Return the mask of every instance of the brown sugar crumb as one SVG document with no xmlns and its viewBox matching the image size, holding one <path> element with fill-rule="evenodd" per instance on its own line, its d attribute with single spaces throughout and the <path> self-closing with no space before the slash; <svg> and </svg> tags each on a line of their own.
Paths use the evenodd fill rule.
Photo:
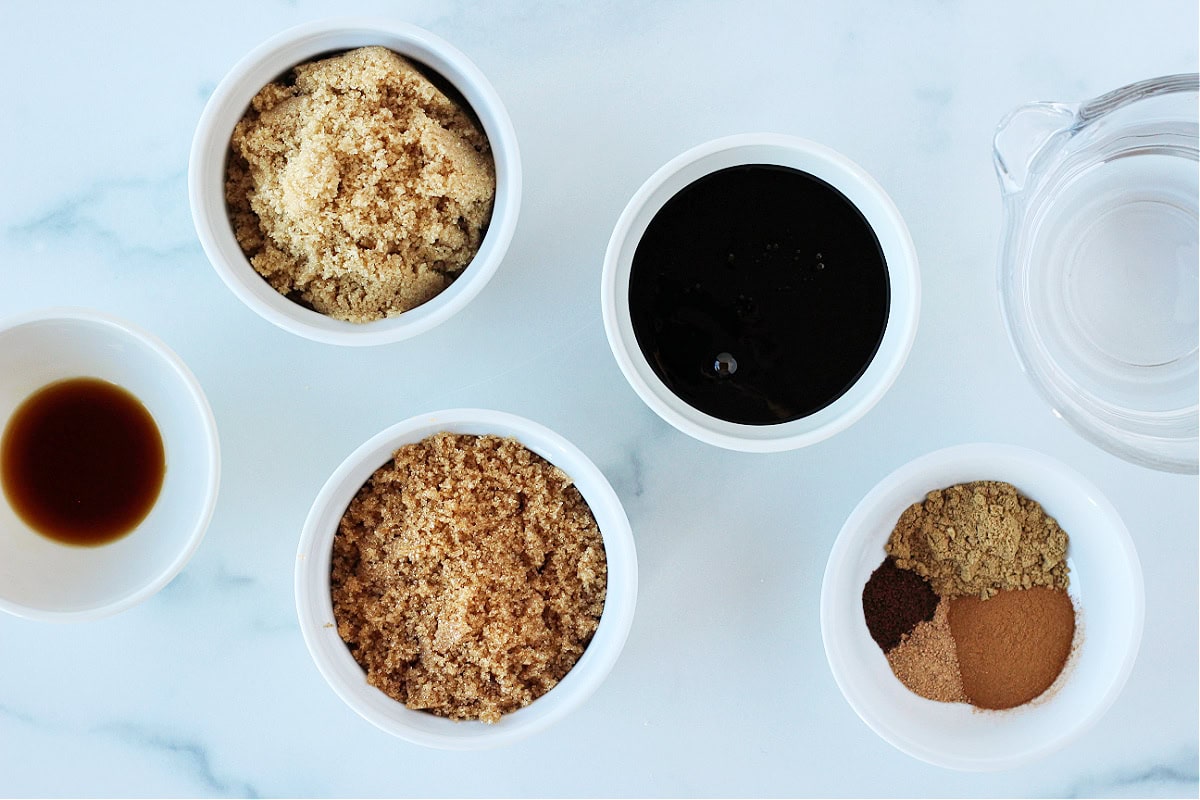
<svg viewBox="0 0 1200 800">
<path fill-rule="evenodd" d="M 967 702 L 958 661 L 956 645 L 949 622 L 949 601 L 941 598 L 931 620 L 919 622 L 911 632 L 903 637 L 901 643 L 886 653 L 887 660 L 894 674 L 912 692 L 927 699 L 943 702 Z"/>
<path fill-rule="evenodd" d="M 489 223 L 497 185 L 488 139 L 473 119 L 406 60 L 383 47 L 367 47 L 295 67 L 286 79 L 263 87 L 233 132 L 226 176 L 226 201 L 236 238 L 256 271 L 277 291 L 326 315 L 354 323 L 398 315 L 441 293 L 473 259 Z"/>
<path fill-rule="evenodd" d="M 910 569 L 928 580 L 940 597 L 975 595 L 985 600 L 1003 589 L 1026 589 L 1037 586 L 1066 589 L 1069 579 L 1066 557 L 1068 537 L 1053 518 L 1047 515 L 1038 503 L 1019 494 L 1011 484 L 995 481 L 981 481 L 959 484 L 928 493 L 924 502 L 913 504 L 903 512 L 884 549 L 902 569 Z"/>
<path fill-rule="evenodd" d="M 606 598 L 607 566 L 602 537 L 589 507 L 568 476 L 513 439 L 440 433 L 395 451 L 394 460 L 378 470 L 361 488 L 343 516 L 333 543 L 331 578 L 333 606 L 338 632 L 372 684 L 408 707 L 452 718 L 494 722 L 545 694 L 574 666 L 596 631 Z"/>
</svg>

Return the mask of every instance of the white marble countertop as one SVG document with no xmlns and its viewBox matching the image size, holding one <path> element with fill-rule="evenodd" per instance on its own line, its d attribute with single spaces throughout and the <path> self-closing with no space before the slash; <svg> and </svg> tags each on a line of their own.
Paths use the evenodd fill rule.
<svg viewBox="0 0 1200 800">
<path fill-rule="evenodd" d="M 1052 413 L 1021 372 L 1004 333 L 994 285 L 1001 205 L 990 156 L 991 131 L 1004 112 L 1028 100 L 1081 100 L 1140 78 L 1197 69 L 1197 6 L 1190 0 L 1136 2 L 636 3 L 283 2 L 59 4 L 0 0 L 0 272 L 0 315 L 59 304 L 96 307 L 149 328 L 179 352 L 204 385 L 219 424 L 224 459 L 220 500 L 205 541 L 182 575 L 144 605 L 103 621 L 57 626 L 0 615 L 0 795 L 201 796 L 559 795 L 1194 796 L 1198 787 L 1198 480 L 1126 464 L 1087 443 Z M 550 731 L 500 751 L 456 753 L 420 749 L 375 730 L 340 702 L 313 667 L 297 628 L 291 576 L 300 526 L 318 488 L 349 451 L 385 426 L 416 413 L 457 406 L 483 406 L 526 415 L 564 434 L 599 464 L 621 496 L 634 529 L 641 567 L 638 615 L 620 662 L 592 700 Z M 194 125 L 208 96 L 227 69 L 256 44 L 296 22 L 349 12 L 390 15 L 429 29 L 456 44 L 489 76 L 511 113 L 523 152 L 525 193 L 515 238 L 499 273 L 468 309 L 409 343 L 359 350 L 314 344 L 278 330 L 241 305 L 211 271 L 190 224 L 185 169 Z M 1029 445 L 1070 464 L 1101 488 L 1125 518 L 1138 548 L 1146 580 L 1146 621 L 1140 656 L 1123 694 L 1094 728 L 1053 757 L 1006 773 L 969 775 L 925 765 L 891 748 L 858 719 L 837 690 L 822 652 L 818 613 L 820 582 L 832 541 L 855 503 L 891 469 L 930 450 L 972 440 Z M 643 179 L 675 154 L 718 135 L 763 130 L 807 136 L 840 150 L 876 176 L 907 218 L 922 263 L 923 309 L 917 340 L 899 382 L 865 418 L 829 442 L 769 457 L 734 453 L 697 443 L 661 422 L 626 385 L 606 344 L 598 303 L 601 259 L 616 216 Z"/>
</svg>

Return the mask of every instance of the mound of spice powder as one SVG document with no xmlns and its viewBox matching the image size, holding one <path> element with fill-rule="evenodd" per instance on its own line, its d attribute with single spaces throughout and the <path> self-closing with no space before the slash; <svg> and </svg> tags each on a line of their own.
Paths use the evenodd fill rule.
<svg viewBox="0 0 1200 800">
<path fill-rule="evenodd" d="M 970 702 L 966 693 L 956 642 L 953 636 L 949 620 L 950 601 L 943 599 L 938 602 L 932 619 L 918 623 L 903 639 L 900 644 L 886 652 L 888 663 L 893 672 L 910 691 L 928 699 L 944 702 Z"/>
<path fill-rule="evenodd" d="M 873 572 L 863 591 L 862 600 L 866 624 L 873 639 L 886 652 L 900 644 L 903 636 L 913 630 L 918 623 L 932 619 L 940 598 L 925 579 L 913 572 L 899 568 L 890 556 Z"/>
<path fill-rule="evenodd" d="M 948 623 L 955 645 L 965 695 L 977 708 L 1004 709 L 1022 705 L 1036 698 L 1054 683 L 1069 656 L 1075 628 L 1075 612 L 1069 595 L 1064 590 L 1036 587 L 1028 589 L 1000 591 L 987 600 L 968 595 L 955 598 L 949 602 Z"/>
<path fill-rule="evenodd" d="M 923 502 L 913 504 L 903 512 L 884 550 L 904 569 L 909 569 L 928 579 L 940 596 L 976 594 L 983 600 L 1000 590 L 1044 586 L 1066 589 L 1069 580 L 1066 562 L 1067 535 L 1037 502 L 1020 495 L 1011 484 L 995 481 L 976 481 L 929 492 Z"/>
<path fill-rule="evenodd" d="M 1006 483 L 982 480 L 930 492 L 923 503 L 914 504 L 902 514 L 885 547 L 887 557 L 863 587 L 863 608 L 868 630 L 885 655 L 893 672 L 908 689 L 925 698 L 945 702 L 968 702 L 979 708 L 1004 709 L 1022 705 L 1040 696 L 1054 683 L 1069 658 L 1075 635 L 1075 609 L 1068 594 L 1067 535 L 1037 504 Z"/>
</svg>

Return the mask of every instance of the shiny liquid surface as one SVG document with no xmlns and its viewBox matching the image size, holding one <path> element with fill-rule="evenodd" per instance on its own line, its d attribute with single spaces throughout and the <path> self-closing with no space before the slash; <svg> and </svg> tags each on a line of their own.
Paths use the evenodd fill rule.
<svg viewBox="0 0 1200 800">
<path fill-rule="evenodd" d="M 1200 188 L 1195 157 L 1158 151 L 1135 153 L 1081 171 L 1062 187 L 1040 213 L 1029 254 L 1027 319 L 1021 322 L 1030 328 L 1064 384 L 1101 407 L 1135 415 L 1154 415 L 1192 408 L 1193 420 L 1200 369 L 1200 269 L 1198 194 Z"/>
<path fill-rule="evenodd" d="M 664 205 L 650 223 L 634 255 L 629 290 L 631 318 L 638 344 L 652 369 L 671 391 L 700 412 L 731 422 L 756 425 L 776 424 L 809 416 L 840 398 L 866 370 L 883 337 L 890 300 L 887 266 L 877 238 L 862 213 L 836 188 L 805 172 L 775 165 L 744 165 L 713 172 L 688 185 Z"/>
<path fill-rule="evenodd" d="M 159 495 L 165 471 L 165 457 L 161 436 L 153 418 L 137 398 L 117 385 L 91 378 L 76 378 L 53 383 L 34 393 L 19 406 L 6 426 L 0 446 L 0 478 L 7 501 L 31 528 L 52 539 L 73 545 L 99 545 L 113 541 L 132 531 L 146 517 Z"/>
</svg>

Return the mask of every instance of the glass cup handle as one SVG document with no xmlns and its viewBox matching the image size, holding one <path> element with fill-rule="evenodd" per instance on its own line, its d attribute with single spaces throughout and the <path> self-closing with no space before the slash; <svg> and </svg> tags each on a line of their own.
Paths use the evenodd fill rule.
<svg viewBox="0 0 1200 800">
<path fill-rule="evenodd" d="M 1003 189 L 1006 194 L 1019 192 L 1027 185 L 1033 163 L 1044 148 L 1057 136 L 1068 132 L 1076 125 L 1078 104 L 1047 103 L 1033 103 L 1017 108 L 1002 119 L 994 135 L 993 152 L 995 167 Z"/>
</svg>

